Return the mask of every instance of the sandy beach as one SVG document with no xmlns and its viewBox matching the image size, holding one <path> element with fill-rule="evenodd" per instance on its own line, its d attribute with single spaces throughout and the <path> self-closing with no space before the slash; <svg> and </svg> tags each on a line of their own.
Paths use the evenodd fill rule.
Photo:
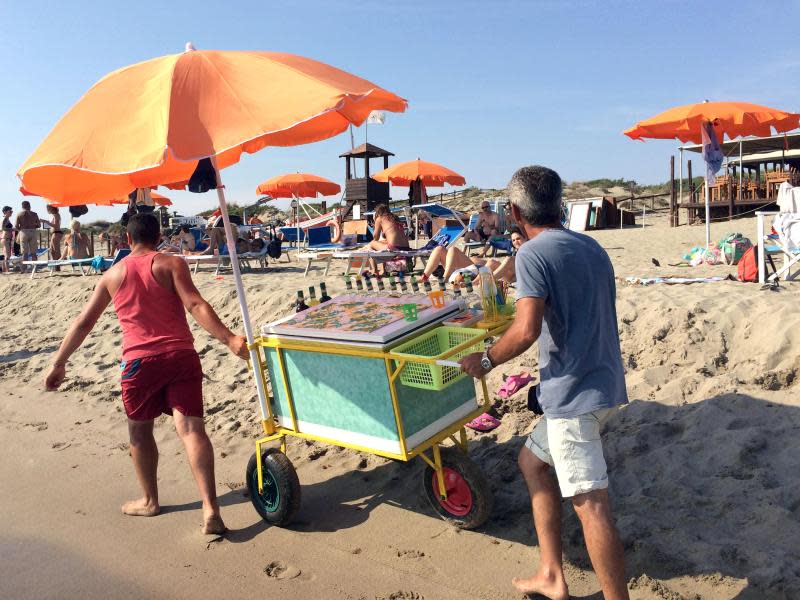
<svg viewBox="0 0 800 600">
<path fill-rule="evenodd" d="M 470 453 L 491 480 L 496 502 L 490 523 L 478 531 L 458 531 L 435 516 L 420 493 L 421 460 L 405 464 L 310 442 L 292 441 L 287 449 L 302 482 L 303 505 L 296 523 L 285 530 L 264 525 L 246 497 L 245 468 L 261 425 L 253 383 L 245 365 L 192 323 L 205 374 L 206 421 L 215 447 L 218 489 L 230 533 L 223 539 L 202 536 L 196 492 L 182 448 L 165 416 L 157 422 L 156 437 L 161 449 L 160 488 L 164 514 L 151 519 L 123 517 L 118 506 L 138 493 L 128 452 L 126 424 L 119 394 L 120 329 L 110 309 L 71 361 L 61 393 L 45 393 L 40 380 L 68 325 L 91 292 L 96 278 L 64 274 L 33 280 L 19 275 L 0 277 L 4 321 L 0 352 L 0 441 L 2 445 L 0 511 L 5 517 L 0 549 L 0 598 L 316 598 L 417 600 L 521 598 L 509 584 L 512 577 L 533 573 L 538 558 L 527 493 L 516 467 L 516 454 L 537 418 L 525 408 L 525 392 L 497 403 L 503 425 L 489 434 L 470 433 Z M 795 385 L 800 362 L 794 342 L 800 335 L 797 289 L 790 283 L 773 292 L 733 281 L 674 286 L 625 284 L 624 277 L 728 275 L 735 266 L 670 267 L 686 249 L 703 241 L 702 227 L 670 228 L 657 216 L 644 228 L 591 232 L 611 256 L 618 278 L 617 309 L 630 403 L 606 425 L 606 449 L 615 515 L 625 547 L 632 599 L 800 598 L 800 479 L 796 450 L 800 427 L 800 403 Z M 287 313 L 297 290 L 323 280 L 319 268 L 304 280 L 299 263 L 280 263 L 266 273 L 247 273 L 243 276 L 254 323 L 263 324 Z M 573 509 L 564 503 L 566 573 L 574 598 L 601 598 Z M 231 275 L 216 278 L 208 269 L 195 275 L 197 285 L 228 325 L 242 328 Z M 499 387 L 502 375 L 536 368 L 536 352 L 492 372 L 490 390 Z M 713 240 L 736 230 L 753 237 L 754 219 L 713 224 Z M 339 264 L 326 279 L 332 296 L 344 291 Z"/>
</svg>

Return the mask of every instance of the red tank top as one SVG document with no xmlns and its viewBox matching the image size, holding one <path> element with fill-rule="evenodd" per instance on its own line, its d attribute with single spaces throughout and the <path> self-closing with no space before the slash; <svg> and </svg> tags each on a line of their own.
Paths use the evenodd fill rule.
<svg viewBox="0 0 800 600">
<path fill-rule="evenodd" d="M 152 275 L 152 263 L 158 253 L 154 252 L 142 255 L 128 255 L 122 263 L 125 270 L 124 280 L 112 299 L 123 333 L 123 361 L 157 355 L 178 350 L 194 350 L 193 339 L 188 324 L 184 307 L 177 294 L 164 288 Z"/>
</svg>

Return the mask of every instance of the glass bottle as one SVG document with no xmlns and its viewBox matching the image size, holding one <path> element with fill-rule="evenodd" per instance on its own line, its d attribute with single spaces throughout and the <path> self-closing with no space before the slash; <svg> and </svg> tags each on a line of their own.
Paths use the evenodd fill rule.
<svg viewBox="0 0 800 600">
<path fill-rule="evenodd" d="M 295 312 L 298 313 L 308 309 L 309 308 L 305 301 L 303 291 L 298 289 L 297 296 L 295 307 Z"/>
<path fill-rule="evenodd" d="M 309 294 L 309 298 L 307 304 L 310 307 L 316 306 L 321 302 L 317 299 L 316 294 L 315 288 L 313 285 L 308 287 Z"/>
<path fill-rule="evenodd" d="M 362 293 L 364 291 L 364 287 L 362 281 L 361 276 L 358 275 L 355 277 L 356 289 L 358 293 Z"/>
<path fill-rule="evenodd" d="M 389 280 L 390 291 L 395 292 L 397 291 L 397 283 L 395 279 L 394 275 L 390 275 Z"/>
<path fill-rule="evenodd" d="M 411 288 L 413 293 L 417 294 L 420 290 L 418 283 L 414 275 L 412 274 L 410 278 Z"/>
<path fill-rule="evenodd" d="M 320 297 L 319 302 L 324 303 L 330 301 L 332 298 L 328 294 L 325 282 L 320 282 L 319 286 L 320 288 Z M 348 281 L 349 283 L 349 278 Z"/>
<path fill-rule="evenodd" d="M 350 293 L 354 292 L 351 278 L 348 274 L 345 278 L 346 291 Z"/>
<path fill-rule="evenodd" d="M 377 288 L 379 292 L 384 292 L 385 290 L 385 286 L 383 280 L 383 278 L 379 275 L 376 276 Z"/>
</svg>

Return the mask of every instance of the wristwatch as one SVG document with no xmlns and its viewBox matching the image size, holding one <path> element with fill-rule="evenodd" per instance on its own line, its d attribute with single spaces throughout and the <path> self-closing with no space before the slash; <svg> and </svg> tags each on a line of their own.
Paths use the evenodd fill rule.
<svg viewBox="0 0 800 600">
<path fill-rule="evenodd" d="M 483 354 L 481 358 L 480 364 L 483 369 L 488 371 L 493 370 L 494 366 L 489 356 L 489 347 Z"/>
</svg>

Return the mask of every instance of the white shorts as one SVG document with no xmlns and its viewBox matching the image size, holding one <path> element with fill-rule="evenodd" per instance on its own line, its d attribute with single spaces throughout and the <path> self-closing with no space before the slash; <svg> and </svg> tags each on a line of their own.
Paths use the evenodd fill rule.
<svg viewBox="0 0 800 600">
<path fill-rule="evenodd" d="M 603 423 L 616 408 L 595 411 L 575 417 L 550 419 L 542 418 L 536 425 L 524 444 L 536 457 L 555 468 L 562 496 L 566 498 L 608 487 L 607 468 L 603 453 L 600 429 Z"/>
</svg>

